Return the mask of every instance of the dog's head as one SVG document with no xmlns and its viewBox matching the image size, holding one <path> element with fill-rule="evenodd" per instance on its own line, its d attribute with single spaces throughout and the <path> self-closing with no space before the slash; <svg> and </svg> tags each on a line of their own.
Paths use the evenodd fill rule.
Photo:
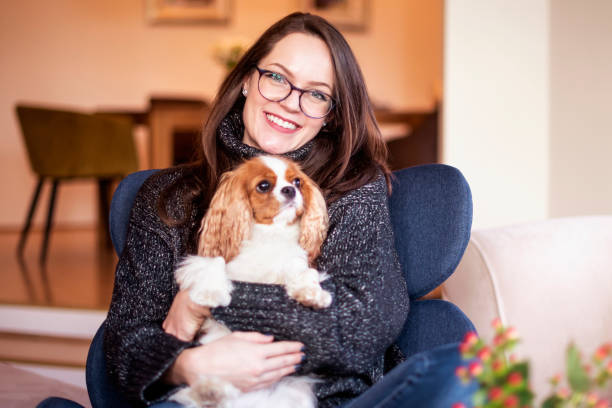
<svg viewBox="0 0 612 408">
<path fill-rule="evenodd" d="M 322 242 L 325 238 L 328 221 L 325 201 L 318 187 L 295 163 L 287 159 L 274 156 L 259 156 L 242 164 L 232 171 L 223 174 L 217 191 L 211 201 L 210 206 L 201 224 L 198 254 L 202 256 L 221 256 L 228 262 L 238 254 L 241 242 L 248 238 L 253 224 L 266 224 L 289 225 L 299 221 L 300 225 L 300 234 L 299 243 L 308 253 L 310 263 L 318 256 Z"/>
</svg>

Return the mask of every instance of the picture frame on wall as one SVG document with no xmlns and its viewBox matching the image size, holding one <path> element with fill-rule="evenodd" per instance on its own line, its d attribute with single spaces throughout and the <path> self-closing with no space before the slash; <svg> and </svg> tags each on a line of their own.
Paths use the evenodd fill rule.
<svg viewBox="0 0 612 408">
<path fill-rule="evenodd" d="M 145 12 L 147 21 L 153 24 L 174 23 L 212 23 L 223 24 L 229 22 L 231 7 L 231 0 L 145 0 Z"/>
<path fill-rule="evenodd" d="M 318 15 L 324 18 L 339 29 L 346 31 L 358 31 L 365 30 L 367 26 L 367 16 L 369 0 L 300 0 L 300 10 Z"/>
</svg>

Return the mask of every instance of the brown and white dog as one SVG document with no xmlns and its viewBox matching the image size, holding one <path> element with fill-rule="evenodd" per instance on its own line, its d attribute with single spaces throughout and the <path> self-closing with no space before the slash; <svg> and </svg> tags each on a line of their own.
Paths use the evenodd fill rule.
<svg viewBox="0 0 612 408">
<path fill-rule="evenodd" d="M 181 290 L 188 289 L 192 301 L 207 307 L 227 306 L 231 300 L 232 280 L 257 283 L 283 285 L 289 296 L 307 307 L 322 308 L 329 306 L 332 300 L 330 293 L 321 288 L 320 283 L 325 277 L 311 266 L 319 254 L 321 245 L 325 239 L 328 222 L 327 211 L 324 199 L 316 184 L 292 161 L 274 156 L 261 156 L 243 163 L 234 170 L 222 175 L 218 189 L 202 222 L 199 239 L 198 256 L 188 256 L 174 273 Z M 243 393 L 232 385 L 217 378 L 203 377 L 197 385 L 180 390 L 170 398 L 188 407 L 221 407 L 225 408 L 258 407 L 317 407 L 313 390 L 314 378 L 289 376 L 267 389 Z M 210 317 L 205 321 L 199 342 L 204 344 L 229 334 L 229 329 Z"/>
</svg>

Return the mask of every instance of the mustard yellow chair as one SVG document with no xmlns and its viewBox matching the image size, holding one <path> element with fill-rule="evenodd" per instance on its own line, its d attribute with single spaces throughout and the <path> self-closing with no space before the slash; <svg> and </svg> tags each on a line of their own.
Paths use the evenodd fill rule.
<svg viewBox="0 0 612 408">
<path fill-rule="evenodd" d="M 52 184 L 40 261 L 41 265 L 45 264 L 52 220 L 58 186 L 61 181 L 83 178 L 92 178 L 98 181 L 101 222 L 101 229 L 107 232 L 110 190 L 113 181 L 121 178 L 137 169 L 137 157 L 132 135 L 132 121 L 127 117 L 123 117 L 62 110 L 20 104 L 15 108 L 32 169 L 38 178 L 25 223 L 21 233 L 17 249 L 18 258 L 23 260 L 23 250 L 43 184 L 48 180 Z"/>
</svg>

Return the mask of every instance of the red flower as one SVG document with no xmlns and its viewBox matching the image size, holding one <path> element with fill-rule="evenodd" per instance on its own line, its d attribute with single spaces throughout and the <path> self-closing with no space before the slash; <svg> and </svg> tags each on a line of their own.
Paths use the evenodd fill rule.
<svg viewBox="0 0 612 408">
<path fill-rule="evenodd" d="M 498 401 L 502 398 L 503 394 L 503 390 L 499 387 L 492 387 L 489 391 L 488 395 L 490 400 L 493 401 Z"/>
<path fill-rule="evenodd" d="M 570 392 L 568 388 L 562 387 L 557 392 L 557 396 L 561 398 L 562 399 L 566 399 L 570 396 Z"/>
<path fill-rule="evenodd" d="M 503 406 L 509 408 L 513 408 L 518 406 L 519 400 L 516 395 L 509 395 L 504 401 Z"/>
<path fill-rule="evenodd" d="M 598 402 L 599 398 L 597 394 L 593 392 L 592 392 L 587 395 L 587 403 L 589 406 L 593 406 Z"/>
<path fill-rule="evenodd" d="M 562 377 L 560 373 L 557 373 L 550 381 L 554 387 L 560 383 Z"/>
<path fill-rule="evenodd" d="M 503 360 L 499 359 L 497 359 L 492 363 L 492 367 L 495 372 L 499 371 L 504 368 L 504 364 Z"/>
<path fill-rule="evenodd" d="M 518 331 L 513 327 L 509 327 L 505 332 L 505 338 L 508 340 L 513 340 L 518 339 Z"/>
<path fill-rule="evenodd" d="M 460 366 L 456 368 L 455 372 L 456 376 L 462 379 L 466 378 L 468 374 L 468 371 L 466 367 L 464 366 Z"/>
<path fill-rule="evenodd" d="M 601 361 L 605 359 L 607 356 L 612 350 L 612 343 L 606 343 L 598 348 L 594 356 L 594 357 L 597 361 Z"/>
<path fill-rule="evenodd" d="M 466 406 L 462 403 L 456 403 L 452 405 L 452 408 L 466 408 Z"/>
<path fill-rule="evenodd" d="M 517 372 L 513 372 L 508 376 L 507 381 L 507 383 L 513 387 L 517 387 L 521 385 L 523 382 L 523 378 L 521 374 Z"/>
<path fill-rule="evenodd" d="M 608 400 L 604 399 L 600 400 L 599 400 L 595 406 L 595 408 L 607 408 L 609 407 L 609 403 Z"/>
<path fill-rule="evenodd" d="M 477 354 L 477 357 L 481 360 L 485 362 L 489 361 L 489 360 L 491 357 L 491 350 L 488 346 L 484 346 Z"/>
<path fill-rule="evenodd" d="M 495 318 L 492 322 L 492 327 L 497 330 L 501 329 L 503 327 L 500 318 Z"/>
<path fill-rule="evenodd" d="M 476 332 L 470 331 L 464 336 L 463 343 L 465 343 L 471 346 L 476 344 L 478 340 L 478 336 L 477 336 Z"/>
<path fill-rule="evenodd" d="M 475 377 L 481 374 L 483 370 L 483 368 L 482 364 L 478 361 L 474 361 L 469 364 L 468 370 L 470 374 L 474 377 Z"/>
</svg>

